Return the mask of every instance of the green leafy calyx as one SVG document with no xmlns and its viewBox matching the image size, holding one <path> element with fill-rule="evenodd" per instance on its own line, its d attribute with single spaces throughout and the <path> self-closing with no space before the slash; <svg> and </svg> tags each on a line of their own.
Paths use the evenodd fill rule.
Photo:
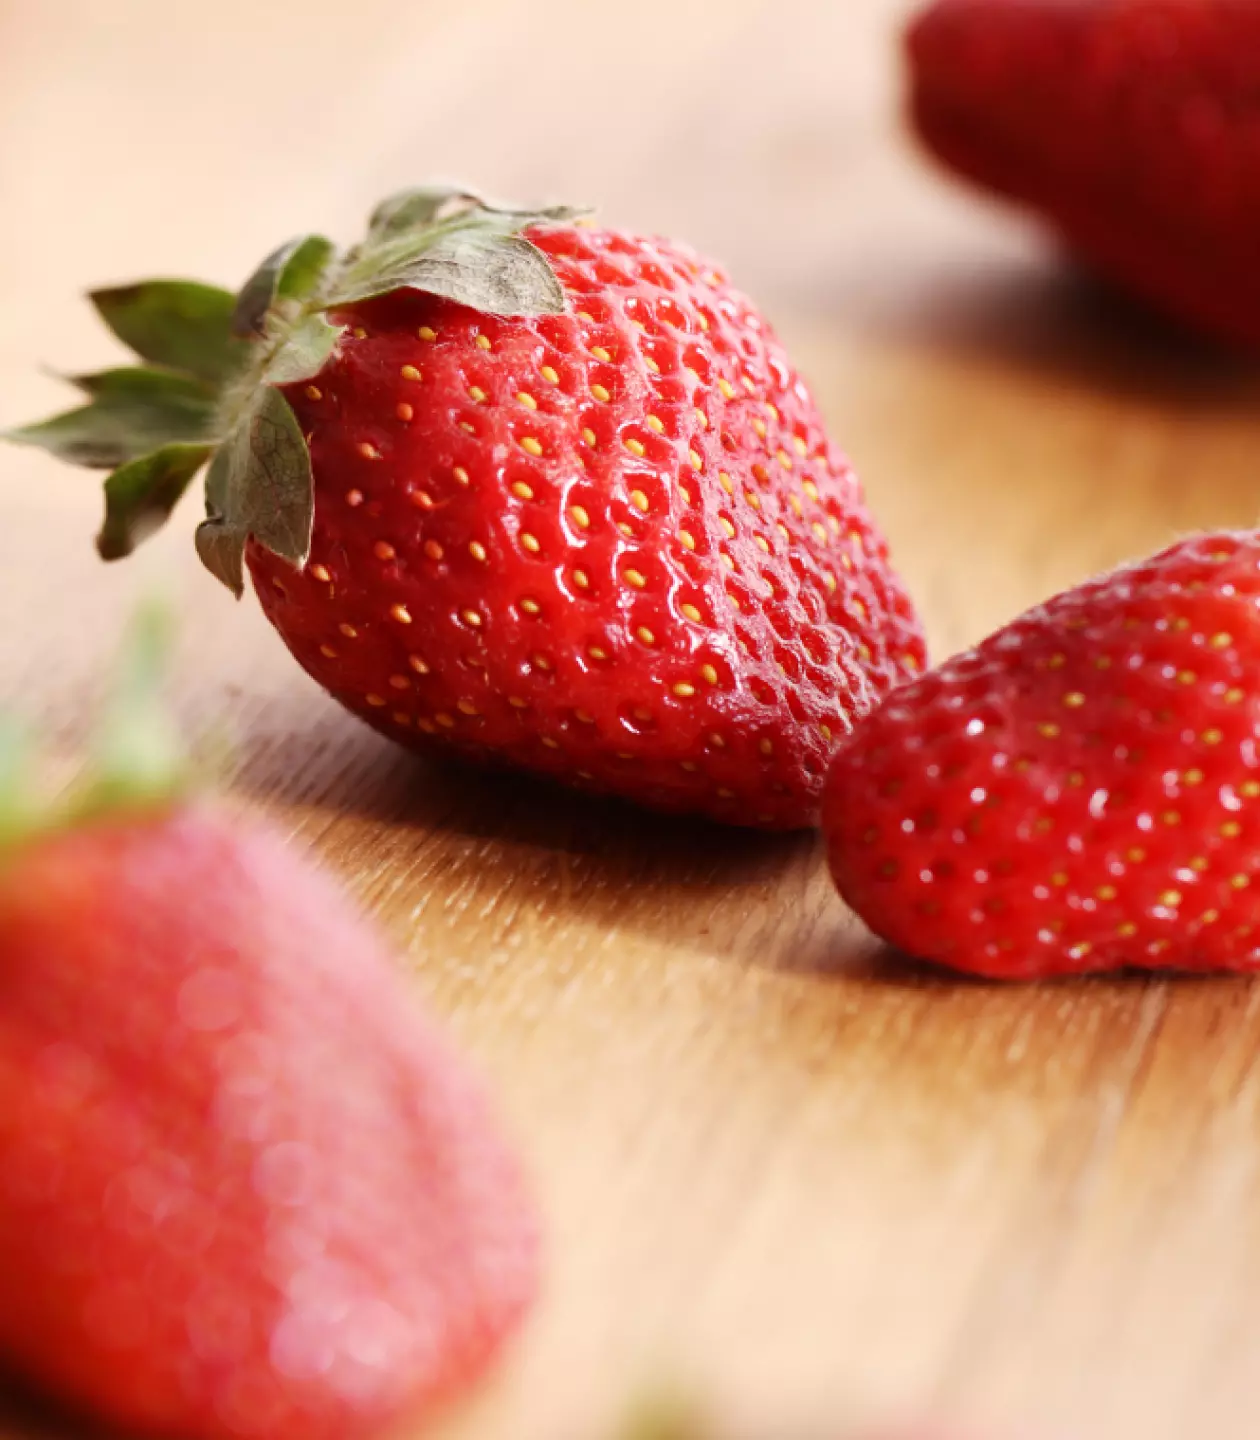
<svg viewBox="0 0 1260 1440">
<path fill-rule="evenodd" d="M 296 237 L 268 256 L 236 295 L 195 281 L 161 280 L 97 291 L 90 297 L 107 326 L 144 363 L 72 378 L 87 402 L 46 421 L 0 433 L 0 438 L 45 450 L 76 465 L 105 470 L 106 516 L 96 544 L 104 559 L 122 558 L 165 522 L 197 474 L 205 468 L 206 518 L 197 530 L 197 551 L 209 570 L 239 596 L 244 588 L 244 550 L 250 538 L 300 569 L 309 558 L 314 510 L 311 452 L 283 388 L 315 378 L 335 355 L 344 331 L 336 312 L 356 303 L 404 289 L 420 291 L 494 315 L 519 316 L 562 313 L 565 297 L 545 255 L 522 234 L 533 224 L 570 222 L 582 212 L 565 207 L 531 211 L 493 203 L 457 187 L 428 187 L 401 192 L 376 207 L 363 242 L 344 253 L 320 234 Z"/>
</svg>

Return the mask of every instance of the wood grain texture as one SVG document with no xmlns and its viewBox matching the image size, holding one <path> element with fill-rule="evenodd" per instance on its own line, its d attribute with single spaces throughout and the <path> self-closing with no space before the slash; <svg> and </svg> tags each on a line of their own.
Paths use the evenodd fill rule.
<svg viewBox="0 0 1260 1440">
<path fill-rule="evenodd" d="M 354 723 L 303 679 L 249 603 L 235 608 L 192 560 L 189 513 L 129 566 L 105 570 L 90 550 L 99 501 L 93 480 L 16 450 L 0 457 L 0 701 L 24 708 L 67 753 L 79 745 L 105 657 L 136 594 L 164 587 L 187 614 L 178 701 L 190 728 L 234 727 L 236 793 L 315 846 L 394 932 L 414 963 L 417 983 L 495 1080 L 536 1175 L 550 1230 L 550 1287 L 538 1319 L 491 1389 L 451 1424 L 451 1440 L 596 1440 L 635 1384 L 662 1373 L 694 1382 L 743 1433 L 765 1440 L 824 1440 L 839 1419 L 929 1413 L 1004 1434 L 1104 1440 L 1254 1437 L 1260 1396 L 1260 990 L 1247 983 L 1090 982 L 1016 991 L 949 982 L 900 967 L 878 951 L 830 892 L 813 840 L 759 838 L 655 820 L 546 789 L 417 763 Z M 235 282 L 282 235 L 317 225 L 349 237 L 375 197 L 422 174 L 466 175 L 501 193 L 594 200 L 612 220 L 680 234 L 721 256 L 774 317 L 861 472 L 942 657 L 1059 586 L 1198 525 L 1253 523 L 1260 491 L 1260 375 L 1188 344 L 1074 279 L 1027 230 L 944 185 L 918 161 L 898 129 L 895 35 L 906 7 L 884 0 L 642 0 L 615 8 L 573 0 L 172 5 L 162 0 L 9 0 L 0 6 L 0 424 L 28 417 L 59 399 L 36 362 L 87 367 L 110 353 L 75 292 L 142 273 L 184 271 Z"/>
</svg>

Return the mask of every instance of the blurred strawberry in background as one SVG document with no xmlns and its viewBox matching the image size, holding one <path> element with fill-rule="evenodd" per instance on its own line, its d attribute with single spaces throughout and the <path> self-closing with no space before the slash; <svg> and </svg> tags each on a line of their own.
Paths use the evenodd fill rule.
<svg viewBox="0 0 1260 1440">
<path fill-rule="evenodd" d="M 1086 261 L 1111 280 L 1184 323 L 1231 342 L 1260 346 L 1260 277 L 1254 259 L 1260 240 L 1260 5 L 1244 0 L 940 0 L 919 17 L 907 36 L 913 121 L 926 146 L 955 173 L 1040 215 Z"/>
</svg>

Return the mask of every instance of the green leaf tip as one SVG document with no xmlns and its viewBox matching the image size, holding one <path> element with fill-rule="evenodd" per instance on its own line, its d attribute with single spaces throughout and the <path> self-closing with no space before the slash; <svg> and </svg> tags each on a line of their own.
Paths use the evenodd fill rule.
<svg viewBox="0 0 1260 1440">
<path fill-rule="evenodd" d="M 227 290 L 188 280 L 156 280 L 92 292 L 89 297 L 110 330 L 144 361 L 190 375 L 218 387 L 246 367 L 249 352 L 247 344 L 232 334 L 232 321 L 236 300 Z"/>
<path fill-rule="evenodd" d="M 38 448 L 77 465 L 106 471 L 106 514 L 96 543 L 108 561 L 128 555 L 166 521 L 196 475 L 207 463 L 205 519 L 197 529 L 196 548 L 206 567 L 238 596 L 244 592 L 244 552 L 250 539 L 300 568 L 310 555 L 314 478 L 308 443 L 283 390 L 318 376 L 335 356 L 346 327 L 332 312 L 406 288 L 502 317 L 559 314 L 567 307 L 564 292 L 545 254 L 526 235 L 532 226 L 568 223 L 586 212 L 572 207 L 527 208 L 493 202 L 459 185 L 431 185 L 398 192 L 375 207 L 363 242 L 343 252 L 319 233 L 296 236 L 267 256 L 237 294 L 192 280 L 162 279 L 98 290 L 89 297 L 107 326 L 142 362 L 69 378 L 88 403 L 38 423 L 0 432 L 0 439 Z"/>
<path fill-rule="evenodd" d="M 215 389 L 203 381 L 158 367 L 124 366 L 97 372 L 63 377 L 91 398 L 131 404 L 137 407 L 156 403 L 172 411 L 186 411 L 189 416 L 203 422 L 213 411 L 216 395 Z"/>
<path fill-rule="evenodd" d="M 173 636 L 173 621 L 165 605 L 152 600 L 136 611 L 124 636 L 87 771 L 71 810 L 79 818 L 121 808 L 140 808 L 166 801 L 181 793 L 188 781 L 188 769 L 179 735 L 160 698 L 166 676 Z"/>
<path fill-rule="evenodd" d="M 2 433 L 12 443 L 38 447 L 64 460 L 88 468 L 115 469 L 168 444 L 209 441 L 215 424 L 215 393 L 198 381 L 166 371 L 133 367 L 73 378 L 73 382 L 90 397 L 90 403 L 42 422 Z"/>
<path fill-rule="evenodd" d="M 105 483 L 106 515 L 96 543 L 101 558 L 108 561 L 120 559 L 130 554 L 140 543 L 164 524 L 194 478 L 214 452 L 210 445 L 175 443 L 140 457 L 114 471 Z"/>
</svg>

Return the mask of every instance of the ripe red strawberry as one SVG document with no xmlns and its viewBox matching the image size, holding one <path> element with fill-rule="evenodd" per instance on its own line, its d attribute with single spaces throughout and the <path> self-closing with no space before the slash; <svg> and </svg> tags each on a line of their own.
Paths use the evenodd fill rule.
<svg viewBox="0 0 1260 1440">
<path fill-rule="evenodd" d="M 1260 967 L 1260 703 L 1255 684 L 1260 654 L 1260 533 L 1198 535 L 1144 562 L 1062 594 L 900 692 L 858 727 L 840 750 L 829 777 L 823 815 L 834 875 L 843 896 L 878 934 L 910 955 L 993 977 L 1025 978 L 1135 966 L 1240 971 Z"/>
<path fill-rule="evenodd" d="M 1260 282 L 1254 262 L 1260 226 L 1260 6 L 1239 0 L 940 0 L 917 21 L 909 36 L 915 123 L 926 144 L 954 171 L 1040 213 L 1098 270 L 1181 320 L 1233 341 L 1260 345 Z"/>
<path fill-rule="evenodd" d="M 413 1008 L 388 953 L 335 889 L 269 832 L 197 801 L 110 812 L 0 847 L 0 1356 L 7 1366 L 124 1432 L 207 1440 L 347 1440 L 372 1435 L 404 1413 L 421 1415 L 480 1376 L 535 1290 L 535 1228 L 516 1166 L 465 1067 Z"/>
<path fill-rule="evenodd" d="M 90 423 L 71 416 L 15 434 L 84 463 L 132 462 L 111 478 L 103 553 L 125 554 L 143 528 L 163 519 L 199 465 L 213 454 L 199 548 L 209 568 L 239 590 L 243 552 L 266 612 L 302 666 L 346 706 L 398 740 L 525 768 L 671 810 L 699 810 L 733 823 L 793 828 L 814 821 L 827 759 L 855 718 L 925 662 L 922 635 L 850 468 L 828 439 L 809 393 L 761 316 L 718 272 L 681 245 L 573 225 L 569 212 L 502 214 L 464 197 L 419 192 L 381 207 L 363 248 L 341 258 L 316 237 L 273 257 L 237 301 L 237 327 L 256 341 L 226 340 L 231 297 L 197 286 L 145 286 L 95 297 L 108 322 L 147 359 L 180 370 L 179 386 L 227 387 L 218 402 L 192 401 L 167 373 L 160 396 L 129 397 L 121 428 L 142 441 L 111 447 L 119 404 Z"/>
</svg>

